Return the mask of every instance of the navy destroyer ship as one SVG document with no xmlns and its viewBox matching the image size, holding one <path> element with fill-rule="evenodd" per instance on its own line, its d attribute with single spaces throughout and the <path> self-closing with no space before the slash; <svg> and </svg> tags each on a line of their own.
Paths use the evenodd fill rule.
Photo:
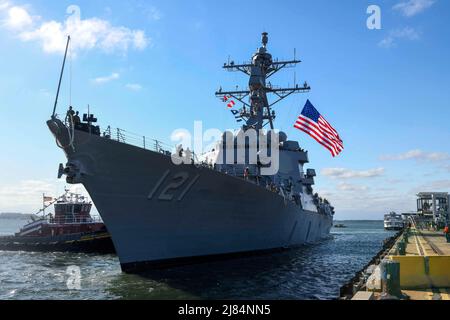
<svg viewBox="0 0 450 320">
<path fill-rule="evenodd" d="M 218 147 L 200 155 L 192 156 L 179 147 L 176 151 L 166 150 L 157 141 L 152 148 L 144 137 L 141 145 L 128 144 L 122 130 L 113 131 L 109 126 L 102 130 L 94 123 L 98 120 L 91 114 L 84 115 L 82 122 L 74 120 L 73 112 L 69 111 L 65 119 L 56 115 L 57 97 L 53 110 L 53 114 L 47 124 L 59 147 L 64 151 L 67 161 L 65 165 L 60 164 L 59 177 L 65 175 L 68 184 L 83 184 L 93 200 L 111 235 L 123 272 L 136 272 L 149 268 L 158 268 L 202 261 L 213 258 L 223 258 L 286 249 L 320 241 L 328 236 L 333 223 L 334 209 L 331 204 L 313 191 L 315 170 L 303 168 L 309 161 L 308 152 L 302 149 L 297 141 L 288 140 L 286 133 L 273 131 L 276 115 L 271 106 L 294 93 L 308 92 L 310 88 L 307 83 L 287 88 L 276 88 L 267 81 L 271 76 L 286 67 L 295 66 L 300 60 L 279 61 L 273 60 L 267 49 L 268 33 L 263 33 L 261 46 L 248 63 L 238 64 L 233 62 L 225 63 L 224 69 L 243 72 L 250 78 L 247 90 L 226 91 L 220 90 L 215 94 L 222 100 L 233 99 L 233 105 L 238 101 L 244 106 L 234 114 L 243 124 L 236 136 L 251 130 L 261 133 L 266 126 L 271 128 L 264 135 L 275 137 L 276 145 L 272 145 L 278 153 L 279 169 L 270 175 L 262 174 L 265 164 L 259 161 L 255 163 L 245 158 L 243 162 L 237 161 L 236 155 L 232 163 L 221 161 L 225 156 L 223 140 L 218 142 Z M 235 141 L 230 150 L 241 148 L 248 152 L 248 143 L 240 144 Z M 269 103 L 268 95 L 275 95 L 276 101 Z M 189 161 L 174 162 L 188 157 Z M 64 69 L 63 61 L 60 83 Z"/>
</svg>

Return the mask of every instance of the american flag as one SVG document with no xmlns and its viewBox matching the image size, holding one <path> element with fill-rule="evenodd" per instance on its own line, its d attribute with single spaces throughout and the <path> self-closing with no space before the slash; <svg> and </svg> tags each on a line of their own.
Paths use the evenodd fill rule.
<svg viewBox="0 0 450 320">
<path fill-rule="evenodd" d="M 301 114 L 295 124 L 294 127 L 306 133 L 316 140 L 319 143 L 329 150 L 334 157 L 336 156 L 344 149 L 343 142 L 340 138 L 337 132 L 325 119 L 315 108 L 308 99 Z"/>
<path fill-rule="evenodd" d="M 43 195 L 43 202 L 50 202 L 54 200 L 54 198 L 52 197 L 50 197 Z"/>
</svg>

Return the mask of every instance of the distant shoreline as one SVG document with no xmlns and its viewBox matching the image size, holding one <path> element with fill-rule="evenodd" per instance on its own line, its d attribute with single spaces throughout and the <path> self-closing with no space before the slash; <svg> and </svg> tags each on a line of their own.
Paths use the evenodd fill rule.
<svg viewBox="0 0 450 320">
<path fill-rule="evenodd" d="M 346 222 L 350 221 L 367 222 L 376 222 L 383 221 L 383 219 L 346 219 L 344 220 L 334 220 L 334 222 Z"/>
<path fill-rule="evenodd" d="M 15 213 L 0 213 L 0 219 L 21 219 L 25 220 L 26 219 L 30 219 L 36 215 L 32 214 L 16 213 Z"/>
</svg>

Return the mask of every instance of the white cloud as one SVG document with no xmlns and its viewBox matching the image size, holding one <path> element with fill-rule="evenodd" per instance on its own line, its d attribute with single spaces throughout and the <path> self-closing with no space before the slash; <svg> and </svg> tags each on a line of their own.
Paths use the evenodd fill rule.
<svg viewBox="0 0 450 320">
<path fill-rule="evenodd" d="M 157 21 L 161 19 L 162 18 L 162 14 L 161 13 L 156 7 L 152 6 L 148 8 L 147 8 L 146 12 L 149 19 Z"/>
<path fill-rule="evenodd" d="M 38 180 L 25 180 L 17 183 L 0 186 L 0 207 L 2 211 L 11 211 L 18 212 L 16 211 L 28 210 L 24 213 L 35 213 L 32 211 L 37 211 L 42 205 L 42 193 L 53 196 L 56 190 L 57 186 L 50 181 Z"/>
<path fill-rule="evenodd" d="M 385 48 L 389 48 L 393 46 L 394 44 L 394 38 L 389 36 L 384 39 L 380 41 L 378 45 L 381 47 Z"/>
<path fill-rule="evenodd" d="M 348 191 L 352 192 L 359 191 L 364 191 L 368 190 L 368 187 L 366 186 L 362 186 L 353 184 L 345 183 L 340 183 L 337 185 L 337 189 L 341 191 Z"/>
<path fill-rule="evenodd" d="M 9 6 L 10 8 L 10 3 L 7 1 L 0 1 L 0 11 L 2 11 L 8 8 Z"/>
<path fill-rule="evenodd" d="M 130 90 L 135 91 L 139 91 L 143 88 L 142 87 L 140 84 L 134 83 L 129 83 L 131 84 L 126 84 L 125 87 Z"/>
<path fill-rule="evenodd" d="M 388 48 L 392 47 L 396 45 L 396 40 L 401 39 L 412 40 L 416 40 L 420 39 L 420 34 L 418 31 L 411 27 L 406 27 L 402 29 L 400 29 L 392 30 L 387 37 L 380 41 L 378 45 L 384 48 Z"/>
<path fill-rule="evenodd" d="M 394 178 L 389 178 L 385 180 L 387 181 L 389 185 L 395 185 L 405 182 L 405 180 L 404 179 Z"/>
<path fill-rule="evenodd" d="M 65 188 L 67 187 L 72 192 L 88 195 L 88 193 L 82 185 L 76 185 L 66 186 L 65 181 L 48 179 L 38 180 L 26 180 L 0 185 L 0 212 L 10 212 L 35 213 L 42 208 L 42 196 L 45 192 L 46 196 L 58 197 L 63 194 Z M 48 212 L 52 212 L 53 208 L 48 210 Z M 93 209 L 94 213 L 96 210 L 94 207 Z"/>
<path fill-rule="evenodd" d="M 150 39 L 146 38 L 144 31 L 140 30 L 136 31 L 135 31 L 133 35 L 133 43 L 136 48 L 142 50 L 146 48 L 149 42 L 149 40 Z"/>
<path fill-rule="evenodd" d="M 53 186 L 49 181 L 35 180 L 23 180 L 18 185 L 14 186 L 4 186 L 0 188 L 0 194 L 3 196 L 8 196 L 15 195 L 19 194 L 24 195 L 37 192 L 41 193 L 49 192 L 49 190 L 53 190 Z"/>
<path fill-rule="evenodd" d="M 111 75 L 102 77 L 99 77 L 92 79 L 91 80 L 92 83 L 100 85 L 103 84 L 110 82 L 114 80 L 116 80 L 120 78 L 120 75 L 117 73 L 112 73 Z"/>
<path fill-rule="evenodd" d="M 337 179 L 343 179 L 366 178 L 370 178 L 382 176 L 386 170 L 383 168 L 377 168 L 363 171 L 359 171 L 343 168 L 325 168 L 320 171 L 322 175 Z"/>
<path fill-rule="evenodd" d="M 436 189 L 439 191 L 444 190 L 444 192 L 449 190 L 450 188 L 450 180 L 436 180 L 438 181 L 433 181 L 429 184 L 429 188 L 434 189 L 432 190 Z"/>
<path fill-rule="evenodd" d="M 341 184 L 332 190 L 326 191 L 324 188 L 319 195 L 326 197 L 336 209 L 336 219 L 372 219 L 383 220 L 383 214 L 391 211 L 402 212 L 413 210 L 416 204 L 415 199 L 415 193 L 405 193 L 396 189 L 390 189 L 388 190 L 384 187 L 375 185 L 369 189 L 363 186 L 358 186 L 347 184 Z"/>
<path fill-rule="evenodd" d="M 94 17 L 86 19 L 81 19 L 80 7 L 72 5 L 67 8 L 68 18 L 64 21 L 45 21 L 36 27 L 32 27 L 29 13 L 23 8 L 15 9 L 13 17 L 16 24 L 21 26 L 21 31 L 16 35 L 23 41 L 30 41 L 37 42 L 46 53 L 64 53 L 67 37 L 69 34 L 72 39 L 71 46 L 72 52 L 76 52 L 84 50 L 98 49 L 108 53 L 116 52 L 125 53 L 131 48 L 139 50 L 143 50 L 149 45 L 150 41 L 143 30 L 135 30 L 122 26 L 113 26 L 109 21 Z"/>
<path fill-rule="evenodd" d="M 16 6 L 13 6 L 8 9 L 7 13 L 7 17 L 4 21 L 4 24 L 7 28 L 20 30 L 30 26 L 33 24 L 33 19 L 25 8 Z"/>
<path fill-rule="evenodd" d="M 380 160 L 388 161 L 387 160 L 393 161 L 406 160 L 429 161 L 435 162 L 438 161 L 443 161 L 450 160 L 450 154 L 441 152 L 425 152 L 419 149 L 411 150 L 407 152 L 394 155 L 381 155 Z"/>
<path fill-rule="evenodd" d="M 424 11 L 433 5 L 436 2 L 433 0 L 411 0 L 407 1 L 401 2 L 393 6 L 393 9 L 396 10 L 400 11 L 403 15 L 407 17 L 411 17 L 416 15 Z"/>
<path fill-rule="evenodd" d="M 420 192 L 446 192 L 450 191 L 450 180 L 448 179 L 446 180 L 436 180 L 427 182 L 420 185 L 410 190 L 411 193 L 416 194 Z"/>
</svg>

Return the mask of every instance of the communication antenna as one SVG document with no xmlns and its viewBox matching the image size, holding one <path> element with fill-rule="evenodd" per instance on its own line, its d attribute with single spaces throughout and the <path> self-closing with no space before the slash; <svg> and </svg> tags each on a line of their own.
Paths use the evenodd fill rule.
<svg viewBox="0 0 450 320">
<path fill-rule="evenodd" d="M 243 107 L 238 113 L 241 119 L 245 121 L 244 130 L 251 128 L 258 130 L 263 128 L 268 125 L 271 129 L 275 129 L 273 122 L 277 116 L 271 108 L 292 94 L 309 92 L 311 88 L 306 82 L 302 87 L 298 86 L 296 82 L 296 73 L 294 73 L 294 85 L 282 88 L 273 87 L 271 83 L 265 81 L 281 70 L 285 68 L 293 67 L 301 62 L 296 57 L 296 49 L 294 49 L 294 59 L 285 61 L 273 60 L 267 49 L 269 38 L 267 32 L 263 32 L 261 39 L 262 45 L 252 57 L 251 62 L 245 62 L 241 64 L 235 63 L 228 58 L 228 63 L 224 64 L 223 68 L 228 71 L 236 71 L 241 72 L 250 77 L 248 89 L 240 89 L 238 87 L 233 91 L 223 91 L 222 87 L 215 93 L 218 98 L 222 98 L 224 95 L 232 97 L 233 99 L 242 103 Z M 276 100 L 269 102 L 268 96 L 269 94 Z"/>
<path fill-rule="evenodd" d="M 59 80 L 58 85 L 57 92 L 53 109 L 52 118 L 56 117 L 55 116 L 56 109 L 59 96 L 60 89 L 65 65 L 68 49 L 70 41 L 70 36 L 69 34 L 67 41 L 64 58 L 62 66 Z"/>
</svg>

